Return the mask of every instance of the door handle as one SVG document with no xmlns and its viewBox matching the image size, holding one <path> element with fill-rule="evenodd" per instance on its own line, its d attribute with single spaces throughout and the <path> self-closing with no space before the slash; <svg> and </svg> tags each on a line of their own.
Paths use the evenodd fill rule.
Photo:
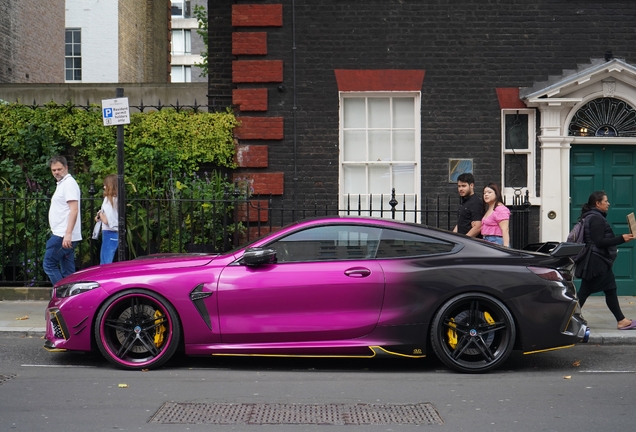
<svg viewBox="0 0 636 432">
<path fill-rule="evenodd" d="M 370 275 L 372 271 L 366 268 L 352 268 L 350 269 L 345 270 L 344 274 L 347 276 L 354 277 L 366 277 Z"/>
</svg>

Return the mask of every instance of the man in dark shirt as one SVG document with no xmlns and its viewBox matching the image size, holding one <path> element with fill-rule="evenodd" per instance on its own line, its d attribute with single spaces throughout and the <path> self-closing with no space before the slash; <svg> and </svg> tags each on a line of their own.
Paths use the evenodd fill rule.
<svg viewBox="0 0 636 432">
<path fill-rule="evenodd" d="M 484 214 L 484 210 L 482 200 L 474 192 L 474 177 L 472 173 L 462 173 L 458 178 L 458 192 L 461 198 L 461 202 L 458 209 L 457 224 L 452 231 L 474 237 L 479 237 L 481 229 L 481 221 Z"/>
</svg>

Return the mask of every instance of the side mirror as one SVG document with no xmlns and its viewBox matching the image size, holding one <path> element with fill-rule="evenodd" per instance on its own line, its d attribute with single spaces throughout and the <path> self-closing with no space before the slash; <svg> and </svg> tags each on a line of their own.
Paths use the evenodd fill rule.
<svg viewBox="0 0 636 432">
<path fill-rule="evenodd" d="M 256 266 L 266 264 L 271 264 L 276 263 L 276 250 L 269 248 L 250 248 L 245 251 L 241 261 L 244 265 L 251 266 Z"/>
</svg>

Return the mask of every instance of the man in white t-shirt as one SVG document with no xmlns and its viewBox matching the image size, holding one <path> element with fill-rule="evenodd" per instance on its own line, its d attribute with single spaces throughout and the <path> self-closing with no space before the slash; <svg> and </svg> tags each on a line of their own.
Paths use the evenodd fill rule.
<svg viewBox="0 0 636 432">
<path fill-rule="evenodd" d="M 74 178 L 68 173 L 68 164 L 66 158 L 62 156 L 54 156 L 49 163 L 52 174 L 57 181 L 56 189 L 51 199 L 51 205 L 49 211 L 49 220 L 51 235 L 46 244 L 46 250 L 43 262 L 44 271 L 54 285 L 63 278 L 75 272 L 74 249 L 77 243 L 82 240 L 80 216 L 80 199 L 81 193 L 78 185 Z"/>
</svg>

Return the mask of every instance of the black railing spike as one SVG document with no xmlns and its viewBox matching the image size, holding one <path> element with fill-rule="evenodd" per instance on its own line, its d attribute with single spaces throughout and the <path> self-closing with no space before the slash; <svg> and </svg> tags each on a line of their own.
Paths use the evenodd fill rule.
<svg viewBox="0 0 636 432">
<path fill-rule="evenodd" d="M 395 192 L 395 188 L 392 188 L 391 196 L 391 200 L 389 201 L 389 205 L 391 205 L 391 211 L 392 219 L 395 219 L 396 208 L 395 207 L 397 206 L 398 202 L 396 199 Z"/>
</svg>

